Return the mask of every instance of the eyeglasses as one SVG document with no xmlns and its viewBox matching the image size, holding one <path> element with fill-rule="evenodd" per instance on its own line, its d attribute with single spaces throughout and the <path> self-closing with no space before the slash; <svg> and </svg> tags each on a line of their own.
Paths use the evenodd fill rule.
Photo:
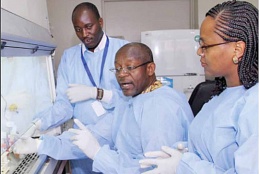
<svg viewBox="0 0 259 174">
<path fill-rule="evenodd" d="M 205 51 L 209 48 L 220 45 L 229 43 L 232 41 L 228 41 L 226 42 L 220 43 L 208 45 L 200 46 L 201 50 L 202 48 L 202 53 L 204 53 L 204 51 Z"/>
<path fill-rule="evenodd" d="M 203 54 L 208 48 L 209 48 L 220 45 L 225 44 L 232 42 L 234 41 L 229 41 L 215 44 L 207 45 L 200 46 L 202 45 L 202 41 L 199 36 L 195 36 L 195 38 L 194 38 L 196 42 L 198 42 L 200 47 L 202 51 Z"/>
<path fill-rule="evenodd" d="M 146 62 L 137 66 L 129 66 L 125 67 L 121 68 L 123 67 L 116 68 L 112 68 L 109 70 L 117 74 L 121 73 L 121 71 L 122 71 L 127 74 L 131 73 L 129 72 L 135 69 L 145 65 L 154 61 L 149 61 L 147 62 Z"/>
</svg>

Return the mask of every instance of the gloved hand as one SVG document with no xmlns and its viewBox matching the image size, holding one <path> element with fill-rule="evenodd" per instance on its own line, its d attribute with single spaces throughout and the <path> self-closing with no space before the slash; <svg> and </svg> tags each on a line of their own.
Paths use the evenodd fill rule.
<svg viewBox="0 0 259 174">
<path fill-rule="evenodd" d="M 41 125 L 41 120 L 37 120 L 36 122 L 31 123 L 30 127 L 21 137 L 21 138 L 25 138 L 32 137 L 36 130 L 39 130 Z"/>
<path fill-rule="evenodd" d="M 177 167 L 181 159 L 182 155 L 183 154 L 179 151 L 166 146 L 162 146 L 162 151 L 157 151 L 149 152 L 145 153 L 145 156 L 148 157 L 155 157 L 155 159 L 144 159 L 139 161 L 141 168 L 145 168 L 150 166 L 155 165 L 158 167 L 154 169 L 143 173 L 141 174 L 175 174 L 176 172 Z"/>
<path fill-rule="evenodd" d="M 97 88 L 95 87 L 90 87 L 85 85 L 77 84 L 69 84 L 68 88 L 66 92 L 67 95 L 71 103 L 74 103 L 87 100 L 90 99 L 95 99 L 97 95 Z"/>
<path fill-rule="evenodd" d="M 21 138 L 15 143 L 11 149 L 11 151 L 12 151 L 16 154 L 26 154 L 35 153 L 37 152 L 40 145 L 42 141 L 43 140 L 38 139 L 34 139 L 30 137 L 26 137 L 28 138 Z"/>
<path fill-rule="evenodd" d="M 100 146 L 98 142 L 94 136 L 92 134 L 78 119 L 74 119 L 75 124 L 80 128 L 78 129 L 70 129 L 67 131 L 77 134 L 72 137 L 71 138 L 72 142 L 73 140 L 73 144 L 77 145 L 85 154 L 87 156 L 92 159 L 94 159 L 94 157 L 99 150 L 100 150 Z"/>
<path fill-rule="evenodd" d="M 90 87 L 85 85 L 75 84 L 69 84 L 69 86 L 66 92 L 67 95 L 71 103 L 74 103 L 87 100 L 90 99 L 96 99 L 97 95 L 97 88 L 95 87 Z M 112 98 L 112 92 L 111 90 L 107 90 L 103 89 L 103 96 L 101 100 L 102 101 L 108 103 L 109 103 Z"/>
</svg>

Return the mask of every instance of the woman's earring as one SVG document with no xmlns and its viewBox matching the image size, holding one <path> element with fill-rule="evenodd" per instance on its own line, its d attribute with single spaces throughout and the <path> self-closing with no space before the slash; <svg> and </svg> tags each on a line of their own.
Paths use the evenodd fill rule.
<svg viewBox="0 0 259 174">
<path fill-rule="evenodd" d="M 238 64 L 239 61 L 237 56 L 234 56 L 232 59 L 234 64 Z"/>
</svg>

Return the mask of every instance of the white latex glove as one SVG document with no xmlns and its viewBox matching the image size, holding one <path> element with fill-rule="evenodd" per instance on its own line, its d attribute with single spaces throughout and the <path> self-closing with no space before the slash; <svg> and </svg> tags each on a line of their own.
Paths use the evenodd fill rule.
<svg viewBox="0 0 259 174">
<path fill-rule="evenodd" d="M 94 136 L 92 134 L 78 119 L 74 119 L 75 124 L 80 128 L 78 129 L 70 129 L 67 131 L 77 134 L 72 137 L 71 138 L 72 142 L 73 140 L 73 144 L 77 145 L 85 154 L 87 156 L 92 159 L 94 159 L 94 157 L 99 150 L 100 150 L 100 146 L 98 142 Z"/>
<path fill-rule="evenodd" d="M 162 151 L 156 151 L 144 153 L 146 157 L 152 157 L 156 159 L 144 159 L 139 161 L 141 168 L 145 168 L 153 165 L 158 166 L 152 170 L 142 173 L 145 174 L 175 174 L 176 172 L 177 167 L 181 159 L 182 155 L 183 154 L 179 151 L 166 146 L 162 146 Z"/>
<path fill-rule="evenodd" d="M 90 87 L 85 85 L 75 84 L 69 84 L 69 86 L 66 92 L 67 95 L 71 103 L 75 103 L 77 102 L 86 100 L 91 99 L 96 99 L 97 95 L 97 88 L 95 87 Z M 103 96 L 101 100 L 102 101 L 108 103 L 109 103 L 112 98 L 112 92 L 111 90 L 107 90 L 103 89 Z"/>
<path fill-rule="evenodd" d="M 90 99 L 95 99 L 97 95 L 97 88 L 95 87 L 90 87 L 85 85 L 77 84 L 69 84 L 68 88 L 66 92 L 67 96 L 71 103 L 74 103 L 87 100 Z"/>
<path fill-rule="evenodd" d="M 37 120 L 36 122 L 31 123 L 31 125 L 29 129 L 21 136 L 21 139 L 26 139 L 24 138 L 32 137 L 36 130 L 39 130 L 41 125 L 41 120 Z"/>
<path fill-rule="evenodd" d="M 43 140 L 35 139 L 34 139 L 30 137 L 26 138 L 21 138 L 13 145 L 12 150 L 15 154 L 26 154 L 35 153 L 37 152 L 40 145 L 42 141 Z"/>
</svg>

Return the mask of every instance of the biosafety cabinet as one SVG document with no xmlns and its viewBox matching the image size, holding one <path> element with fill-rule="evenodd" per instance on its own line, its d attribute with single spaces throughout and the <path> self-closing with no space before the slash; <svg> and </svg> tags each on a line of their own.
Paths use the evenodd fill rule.
<svg viewBox="0 0 259 174">
<path fill-rule="evenodd" d="M 32 120 L 35 116 L 38 113 L 49 107 L 51 107 L 55 99 L 55 92 L 54 73 L 52 63 L 53 54 L 56 47 L 53 39 L 48 30 L 38 25 L 20 17 L 1 8 L 1 174 L 18 173 L 16 174 L 29 173 L 53 173 L 57 168 L 60 162 L 45 156 L 38 156 L 37 154 L 21 155 L 16 155 L 10 152 L 10 147 L 29 129 Z M 48 133 L 52 134 L 60 134 L 59 128 L 54 131 Z"/>
</svg>

